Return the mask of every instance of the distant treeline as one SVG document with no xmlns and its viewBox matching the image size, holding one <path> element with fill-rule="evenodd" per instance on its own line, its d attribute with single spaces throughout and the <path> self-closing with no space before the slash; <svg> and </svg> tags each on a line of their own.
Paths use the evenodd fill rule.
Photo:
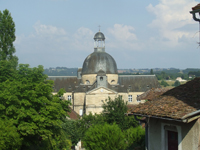
<svg viewBox="0 0 200 150">
<path fill-rule="evenodd" d="M 142 73 L 139 69 L 137 73 L 130 73 L 128 69 L 128 72 L 124 72 L 119 74 L 128 75 L 140 75 L 138 74 L 143 75 L 141 74 L 146 75 L 155 74 L 158 80 L 174 80 L 178 77 L 182 77 L 180 78 L 187 80 L 191 79 L 195 77 L 200 77 L 200 69 L 190 68 L 189 68 L 182 70 L 174 68 L 165 69 L 155 68 L 155 70 L 153 69 L 148 69 L 148 72 L 144 72 Z M 144 69 L 141 70 L 144 71 Z"/>
<path fill-rule="evenodd" d="M 73 68 L 59 67 L 55 67 L 57 68 L 52 68 L 46 69 L 44 70 L 44 74 L 47 74 L 49 76 L 77 76 L 77 69 L 79 68 Z"/>
<path fill-rule="evenodd" d="M 169 69 L 163 68 L 156 68 L 152 69 L 118 69 L 121 71 L 123 70 L 123 73 L 119 73 L 119 74 L 124 75 L 144 75 L 155 74 L 158 80 L 174 80 L 178 77 L 180 77 L 183 79 L 187 80 L 194 77 L 200 77 L 200 69 L 190 68 L 189 68 L 182 70 L 175 68 L 167 68 Z M 46 69 L 44 70 L 44 74 L 46 74 L 49 76 L 77 76 L 77 72 L 78 68 L 77 68 L 57 67 L 56 68 L 52 68 Z"/>
</svg>

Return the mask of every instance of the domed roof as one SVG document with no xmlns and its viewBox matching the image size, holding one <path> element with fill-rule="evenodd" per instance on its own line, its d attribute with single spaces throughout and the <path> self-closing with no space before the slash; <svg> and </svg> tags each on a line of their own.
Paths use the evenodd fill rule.
<svg viewBox="0 0 200 150">
<path fill-rule="evenodd" d="M 97 74 L 100 70 L 105 72 L 107 74 L 118 74 L 117 70 L 117 66 L 115 61 L 112 56 L 105 52 L 94 52 L 88 56 L 85 60 L 83 64 L 82 71 L 82 75 L 87 74 Z"/>
<path fill-rule="evenodd" d="M 94 40 L 97 41 L 97 40 L 100 41 L 100 40 L 103 41 L 105 40 L 105 37 L 103 33 L 99 31 L 99 32 L 96 33 L 94 37 Z"/>
</svg>

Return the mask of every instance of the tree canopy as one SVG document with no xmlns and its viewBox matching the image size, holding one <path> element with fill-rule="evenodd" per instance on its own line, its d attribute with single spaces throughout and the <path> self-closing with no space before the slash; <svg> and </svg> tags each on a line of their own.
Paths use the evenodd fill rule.
<svg viewBox="0 0 200 150">
<path fill-rule="evenodd" d="M 89 128 L 84 137 L 83 140 L 84 147 L 88 150 L 122 150 L 126 148 L 127 146 L 124 139 L 125 138 L 123 133 L 119 127 L 115 124 L 112 125 L 106 124 L 102 125 L 95 125 Z"/>
<path fill-rule="evenodd" d="M 175 88 L 176 87 L 180 85 L 180 83 L 177 79 L 174 84 Z"/>
<path fill-rule="evenodd" d="M 124 114 L 127 113 L 128 108 L 127 106 L 127 102 L 125 102 L 122 98 L 122 96 L 119 96 L 113 100 L 110 97 L 106 100 L 105 101 L 103 105 L 102 104 L 103 110 L 103 114 L 107 123 L 110 124 L 116 123 L 122 130 L 125 130 L 131 127 L 132 126 L 138 126 L 138 122 L 132 117 L 129 117 Z"/>
<path fill-rule="evenodd" d="M 38 145 L 39 141 L 46 140 L 52 138 L 52 141 L 54 137 L 58 133 L 61 128 L 61 124 L 62 124 L 69 111 L 69 102 L 67 101 L 60 100 L 59 95 L 52 95 L 53 81 L 46 80 L 47 76 L 43 74 L 43 67 L 41 66 L 33 68 L 29 68 L 28 65 L 19 65 L 19 67 L 15 73 L 15 78 L 14 76 L 12 81 L 8 79 L 0 84 L 0 109 L 1 119 L 12 120 L 18 131 L 22 140 L 22 145 L 26 147 L 33 145 Z"/>
<path fill-rule="evenodd" d="M 15 35 L 15 24 L 11 16 L 11 14 L 6 8 L 3 12 L 3 14 L 0 10 L 0 60 L 8 60 L 12 62 L 13 67 L 16 67 L 17 65 L 18 58 L 12 54 L 16 53 L 15 52 L 15 48 L 13 44 L 16 38 Z"/>
<path fill-rule="evenodd" d="M 170 85 L 166 82 L 167 81 L 162 80 L 161 82 L 161 86 L 162 85 L 165 87 Z"/>
<path fill-rule="evenodd" d="M 66 119 L 67 113 L 70 111 L 69 106 L 70 105 L 69 101 L 61 100 L 60 97 L 63 94 L 64 90 L 59 91 L 57 95 L 52 95 L 53 89 L 53 81 L 47 80 L 47 75 L 43 74 L 44 70 L 42 66 L 30 68 L 28 64 L 20 64 L 18 67 L 17 57 L 13 55 L 15 53 L 15 49 L 13 43 L 15 40 L 15 25 L 12 19 L 11 15 L 8 10 L 4 10 L 2 14 L 0 11 L 0 101 L 0 149 L 25 149 L 57 149 L 70 148 L 71 144 L 68 136 L 65 132 L 62 127 L 63 124 Z"/>
</svg>

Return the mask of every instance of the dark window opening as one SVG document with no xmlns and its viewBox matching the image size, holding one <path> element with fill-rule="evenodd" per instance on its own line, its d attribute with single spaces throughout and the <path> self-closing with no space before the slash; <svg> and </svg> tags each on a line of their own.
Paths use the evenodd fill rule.
<svg viewBox="0 0 200 150">
<path fill-rule="evenodd" d="M 167 131 L 168 137 L 168 150 L 178 150 L 178 132 L 171 131 Z"/>
</svg>

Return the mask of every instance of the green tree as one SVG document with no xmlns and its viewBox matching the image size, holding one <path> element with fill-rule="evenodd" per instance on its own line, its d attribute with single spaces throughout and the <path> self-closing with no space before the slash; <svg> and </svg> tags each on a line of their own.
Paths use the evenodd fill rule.
<svg viewBox="0 0 200 150">
<path fill-rule="evenodd" d="M 151 75 L 155 74 L 153 73 L 153 69 L 151 69 L 150 72 Z"/>
<path fill-rule="evenodd" d="M 83 143 L 84 147 L 88 150 L 124 150 L 127 146 L 126 142 L 125 141 L 125 137 L 123 133 L 119 127 L 115 124 L 112 125 L 106 124 L 102 125 L 95 125 L 89 128 L 85 135 L 83 139 Z"/>
<path fill-rule="evenodd" d="M 140 126 L 134 128 L 132 127 L 128 128 L 130 129 L 125 130 L 124 134 L 125 134 L 126 143 L 128 144 L 128 150 L 130 149 L 131 150 L 137 148 L 141 150 L 145 149 L 145 130 Z"/>
<path fill-rule="evenodd" d="M 15 23 L 14 23 L 12 18 L 11 15 L 7 9 L 5 9 L 2 14 L 1 10 L 0 13 L 0 60 L 7 60 L 12 62 L 12 65 L 15 69 L 17 66 L 18 58 L 12 54 L 16 53 L 15 52 L 15 48 L 13 44 L 16 38 L 15 35 Z"/>
<path fill-rule="evenodd" d="M 180 82 L 177 80 L 175 81 L 173 86 L 175 86 L 176 87 L 180 85 Z"/>
<path fill-rule="evenodd" d="M 13 69 L 12 62 L 5 60 L 0 60 L 0 83 L 1 83 L 9 79 L 11 81 L 13 81 L 16 75 L 16 70 L 14 67 Z"/>
<path fill-rule="evenodd" d="M 123 98 L 122 100 L 122 96 L 119 96 L 113 100 L 109 97 L 102 106 L 103 108 L 103 112 L 102 112 L 104 116 L 107 123 L 110 124 L 116 123 L 122 130 L 125 130 L 131 127 L 131 126 L 135 127 L 138 126 L 138 122 L 132 117 L 129 117 L 124 114 L 127 113 L 128 108 L 127 106 L 127 102 L 124 102 Z"/>
<path fill-rule="evenodd" d="M 0 118 L 0 149 L 3 150 L 12 150 L 16 149 L 16 150 L 20 148 L 22 143 L 21 144 L 22 140 L 22 138 L 21 140 L 20 135 L 17 131 L 17 128 L 14 126 L 12 121 L 11 120 L 3 119 Z"/>
<path fill-rule="evenodd" d="M 18 133 L 20 133 L 20 138 L 22 138 L 22 149 L 30 149 L 30 147 L 39 147 L 46 143 L 50 143 L 51 149 L 58 149 L 66 147 L 67 138 L 64 136 L 63 131 L 61 126 L 69 111 L 69 101 L 60 100 L 60 95 L 52 95 L 53 81 L 47 80 L 47 76 L 43 74 L 43 67 L 38 65 L 38 68 L 31 68 L 27 65 L 19 65 L 19 67 L 16 71 L 15 76 L 12 81 L 8 79 L 0 84 L 0 116 L 2 119 L 11 120 L 17 129 Z"/>
<path fill-rule="evenodd" d="M 78 131 L 79 135 L 79 139 L 82 139 L 84 136 L 86 131 L 92 126 L 99 124 L 104 124 L 105 122 L 105 117 L 101 114 L 96 114 L 92 115 L 91 113 L 87 115 L 83 115 L 82 119 L 76 121 L 75 124 L 76 130 Z"/>
<path fill-rule="evenodd" d="M 167 81 L 162 80 L 161 82 L 161 86 L 162 85 L 165 87 L 170 85 L 166 82 Z"/>
<path fill-rule="evenodd" d="M 82 130 L 81 130 L 79 125 L 81 125 L 77 122 L 80 120 L 74 120 L 66 119 L 66 121 L 62 124 L 62 128 L 67 136 L 69 136 L 69 137 L 71 141 L 73 146 L 75 146 L 80 140 L 83 136 L 82 137 L 82 133 L 84 129 Z"/>
</svg>

